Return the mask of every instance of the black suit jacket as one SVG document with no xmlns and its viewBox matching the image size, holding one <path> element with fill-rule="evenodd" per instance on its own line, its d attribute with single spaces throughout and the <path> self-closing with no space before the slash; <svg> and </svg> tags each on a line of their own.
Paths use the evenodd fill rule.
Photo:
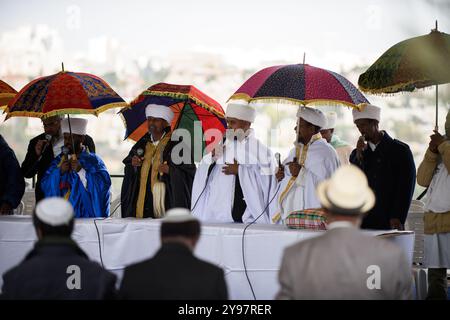
<svg viewBox="0 0 450 320">
<path fill-rule="evenodd" d="M 390 229 L 390 219 L 398 217 L 403 225 L 406 219 L 415 188 L 416 172 L 413 156 L 408 145 L 398 140 L 392 138 L 384 131 L 384 136 L 373 152 L 369 146 L 363 153 L 363 160 L 361 163 L 357 157 L 356 149 L 350 154 L 350 162 L 356 165 L 363 170 L 367 177 L 369 185 L 374 192 L 376 197 L 376 201 L 375 205 L 367 214 L 364 218 L 362 223 L 361 228 L 366 229 Z"/>
<path fill-rule="evenodd" d="M 54 158 L 59 155 L 54 155 L 52 147 L 50 145 L 47 147 L 42 155 L 42 157 L 38 163 L 38 158 L 35 152 L 35 146 L 39 140 L 45 140 L 45 133 L 43 133 L 30 140 L 27 151 L 27 153 L 21 167 L 24 178 L 31 178 L 37 174 L 37 178 L 35 190 L 36 203 L 44 198 L 44 194 L 41 188 L 41 180 Z M 88 148 L 90 152 L 95 152 L 95 145 L 93 139 L 88 135 L 86 135 L 85 144 Z"/>
<path fill-rule="evenodd" d="M 19 205 L 25 190 L 25 182 L 22 173 L 21 173 L 19 164 L 13 150 L 9 146 L 2 136 L 0 134 L 0 206 L 5 203 L 9 204 L 12 208 L 16 208 Z"/>
<path fill-rule="evenodd" d="M 124 274 L 119 295 L 123 299 L 180 300 L 180 299 L 189 300 L 223 300 L 228 299 L 228 295 L 223 270 L 209 263 L 196 258 L 188 248 L 182 244 L 176 243 L 165 243 L 160 249 L 153 258 L 130 266 L 126 268 Z"/>
<path fill-rule="evenodd" d="M 24 261 L 4 274 L 4 281 L 2 289 L 2 298 L 15 300 L 32 299 L 70 300 L 75 299 L 90 300 L 115 299 L 117 293 L 115 288 L 116 276 L 103 268 L 95 262 L 90 261 L 84 252 L 69 238 L 46 238 L 37 242 L 34 248 L 27 256 Z M 77 283 L 75 279 L 77 272 L 68 267 L 75 266 L 79 267 L 80 289 L 68 287 L 67 282 L 72 285 Z"/>
</svg>

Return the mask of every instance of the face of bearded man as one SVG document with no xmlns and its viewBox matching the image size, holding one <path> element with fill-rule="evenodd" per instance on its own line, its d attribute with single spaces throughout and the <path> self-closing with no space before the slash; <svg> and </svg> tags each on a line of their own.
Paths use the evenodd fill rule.
<svg viewBox="0 0 450 320">
<path fill-rule="evenodd" d="M 58 116 L 53 116 L 55 117 L 50 117 L 42 120 L 43 128 L 44 126 L 44 131 L 46 134 L 50 134 L 51 136 L 55 138 L 59 138 L 60 133 L 61 129 L 61 118 Z"/>
<path fill-rule="evenodd" d="M 248 135 L 248 131 L 251 127 L 251 123 L 246 121 L 234 118 L 228 117 L 227 119 L 226 117 L 227 125 L 226 136 L 227 140 L 231 140 L 238 139 L 236 140 L 241 141 Z"/>
<path fill-rule="evenodd" d="M 158 138 L 164 133 L 164 129 L 169 126 L 169 125 L 166 120 L 165 120 L 161 118 L 148 117 L 147 119 L 148 131 L 153 137 L 153 138 L 158 137 Z"/>
<path fill-rule="evenodd" d="M 69 154 L 79 154 L 82 152 L 83 148 L 84 138 L 86 136 L 76 134 L 72 134 L 73 140 L 73 142 L 75 146 L 75 151 L 74 153 L 72 141 L 70 134 L 71 133 L 64 133 L 64 146 L 68 148 L 69 152 Z"/>
</svg>

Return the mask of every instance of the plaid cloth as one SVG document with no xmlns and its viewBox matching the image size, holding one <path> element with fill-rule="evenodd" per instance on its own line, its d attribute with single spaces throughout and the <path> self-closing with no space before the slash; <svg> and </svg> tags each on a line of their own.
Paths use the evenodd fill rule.
<svg viewBox="0 0 450 320">
<path fill-rule="evenodd" d="M 306 210 L 295 211 L 290 214 L 285 220 L 285 224 L 290 228 L 295 229 L 299 229 L 322 230 L 326 230 L 325 219 L 324 213 L 322 209 L 304 209 Z"/>
</svg>

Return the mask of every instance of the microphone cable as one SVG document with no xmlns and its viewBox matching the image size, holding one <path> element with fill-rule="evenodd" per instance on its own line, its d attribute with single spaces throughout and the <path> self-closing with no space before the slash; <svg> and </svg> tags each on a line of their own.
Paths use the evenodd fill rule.
<svg viewBox="0 0 450 320">
<path fill-rule="evenodd" d="M 94 219 L 94 223 L 96 230 L 98 241 L 98 243 L 99 255 L 102 268 L 106 269 L 105 268 L 103 260 L 101 246 L 100 235 L 98 227 L 96 221 L 102 221 L 108 218 L 109 217 L 103 217 L 105 218 L 98 219 Z"/>
<path fill-rule="evenodd" d="M 212 172 L 212 171 L 216 164 L 216 162 L 214 162 L 209 166 L 207 176 L 205 183 L 205 185 L 202 191 L 198 197 L 194 205 L 191 210 L 191 214 L 193 212 L 197 205 L 202 195 L 206 189 L 206 188 L 208 184 L 209 178 Z"/>
<path fill-rule="evenodd" d="M 245 226 L 242 236 L 242 243 L 241 241 L 242 247 L 242 257 L 244 268 L 245 275 L 247 279 L 247 281 L 250 287 L 253 297 L 254 301 L 256 298 L 254 290 L 249 277 L 246 265 L 245 256 L 245 245 L 244 247 L 245 239 L 245 234 L 246 230 L 260 218 L 266 211 L 269 206 L 275 198 L 276 197 L 281 186 L 279 182 L 275 193 L 271 200 L 269 201 L 264 209 L 259 216 L 252 221 L 252 222 Z"/>
</svg>

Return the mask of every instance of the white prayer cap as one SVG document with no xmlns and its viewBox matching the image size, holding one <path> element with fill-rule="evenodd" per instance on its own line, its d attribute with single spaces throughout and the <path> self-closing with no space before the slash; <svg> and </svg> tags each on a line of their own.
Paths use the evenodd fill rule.
<svg viewBox="0 0 450 320">
<path fill-rule="evenodd" d="M 86 119 L 78 118 L 70 118 L 70 122 L 71 130 L 72 134 L 82 135 L 86 135 L 86 130 L 88 121 Z M 64 133 L 70 133 L 69 122 L 68 118 L 64 118 L 61 122 L 61 132 Z"/>
<path fill-rule="evenodd" d="M 255 121 L 256 115 L 256 111 L 254 107 L 249 105 L 248 103 L 228 103 L 227 108 L 225 116 L 227 118 L 234 118 L 252 123 Z"/>
<path fill-rule="evenodd" d="M 323 129 L 321 130 L 334 129 L 335 127 L 337 118 L 337 114 L 334 112 L 328 112 L 324 115 L 326 115 L 326 125 L 320 129 Z"/>
<path fill-rule="evenodd" d="M 375 196 L 369 185 L 365 174 L 357 166 L 350 164 L 348 165 L 343 165 L 335 171 L 331 178 L 321 182 L 318 186 L 316 191 L 319 200 L 322 206 L 337 214 L 356 215 L 364 213 L 370 210 L 375 205 Z"/>
<path fill-rule="evenodd" d="M 174 117 L 174 114 L 170 107 L 162 105 L 152 104 L 148 104 L 145 111 L 146 117 L 146 118 L 151 117 L 156 118 L 160 118 L 166 120 L 168 123 L 170 125 Z"/>
<path fill-rule="evenodd" d="M 38 203 L 35 209 L 35 214 L 39 220 L 48 225 L 56 227 L 57 226 L 68 225 L 74 217 L 74 211 L 72 206 L 70 202 L 60 197 L 50 197 L 42 200 Z"/>
<path fill-rule="evenodd" d="M 198 219 L 192 215 L 190 211 L 188 209 L 184 208 L 172 208 L 167 211 L 165 216 L 163 220 L 164 223 L 180 223 L 192 221 L 198 221 Z"/>
<path fill-rule="evenodd" d="M 364 106 L 362 111 L 358 111 L 357 109 L 353 109 L 352 112 L 353 116 L 353 120 L 354 122 L 359 119 L 373 119 L 379 121 L 380 121 L 380 114 L 381 110 L 379 107 L 369 104 L 364 105 Z"/>
<path fill-rule="evenodd" d="M 322 111 L 321 111 L 317 109 L 306 107 L 301 106 L 299 109 L 297 113 L 297 117 L 302 118 L 306 121 L 318 127 L 323 128 L 326 124 L 327 121 L 325 116 Z"/>
</svg>

